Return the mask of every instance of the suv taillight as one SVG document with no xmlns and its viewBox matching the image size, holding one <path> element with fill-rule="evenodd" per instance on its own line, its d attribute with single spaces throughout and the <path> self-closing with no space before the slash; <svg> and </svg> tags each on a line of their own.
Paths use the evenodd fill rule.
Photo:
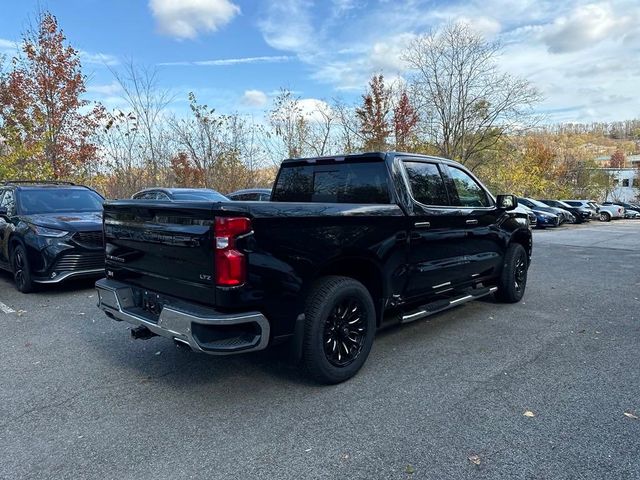
<svg viewBox="0 0 640 480">
<path fill-rule="evenodd" d="M 216 284 L 220 286 L 237 286 L 243 284 L 246 280 L 246 259 L 244 254 L 234 248 L 238 236 L 251 232 L 251 222 L 249 218 L 243 217 L 216 217 L 215 222 L 215 256 Z"/>
</svg>

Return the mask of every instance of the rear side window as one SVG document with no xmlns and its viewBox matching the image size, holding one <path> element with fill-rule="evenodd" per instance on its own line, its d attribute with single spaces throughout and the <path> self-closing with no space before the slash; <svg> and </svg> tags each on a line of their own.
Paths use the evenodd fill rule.
<svg viewBox="0 0 640 480">
<path fill-rule="evenodd" d="M 420 203 L 427 205 L 448 205 L 449 203 L 444 182 L 437 165 L 432 163 L 404 161 L 404 165 L 408 176 L 412 194 L 414 199 Z"/>
<path fill-rule="evenodd" d="M 488 207 L 490 204 L 487 195 L 483 189 L 472 177 L 462 170 L 452 166 L 448 167 L 449 174 L 455 187 L 457 198 L 454 198 L 454 204 L 466 207 Z"/>
<path fill-rule="evenodd" d="M 301 164 L 282 167 L 275 186 L 272 200 L 290 202 L 350 203 L 379 204 L 385 204 L 390 202 L 386 166 L 384 162 L 364 162 L 362 163 L 337 163 L 326 165 L 315 165 Z"/>
</svg>

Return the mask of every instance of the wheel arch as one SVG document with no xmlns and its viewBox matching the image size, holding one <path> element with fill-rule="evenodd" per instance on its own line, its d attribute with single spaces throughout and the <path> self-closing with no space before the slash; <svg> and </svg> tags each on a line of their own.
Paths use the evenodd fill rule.
<svg viewBox="0 0 640 480">
<path fill-rule="evenodd" d="M 376 324 L 380 325 L 383 312 L 385 293 L 386 289 L 384 283 L 382 268 L 372 259 L 364 257 L 340 257 L 332 260 L 320 268 L 316 273 L 311 283 L 322 277 L 330 275 L 337 275 L 352 278 L 362 283 L 369 292 L 376 308 Z"/>
<path fill-rule="evenodd" d="M 530 230 L 519 229 L 514 232 L 511 237 L 509 244 L 517 243 L 522 245 L 527 253 L 528 259 L 531 260 L 532 250 L 532 234 Z"/>
</svg>

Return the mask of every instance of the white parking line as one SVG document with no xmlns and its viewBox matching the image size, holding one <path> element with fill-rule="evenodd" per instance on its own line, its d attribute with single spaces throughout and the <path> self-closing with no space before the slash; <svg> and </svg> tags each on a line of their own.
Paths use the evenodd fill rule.
<svg viewBox="0 0 640 480">
<path fill-rule="evenodd" d="M 0 311 L 1 311 L 7 314 L 14 313 L 15 313 L 15 310 L 0 301 Z"/>
</svg>

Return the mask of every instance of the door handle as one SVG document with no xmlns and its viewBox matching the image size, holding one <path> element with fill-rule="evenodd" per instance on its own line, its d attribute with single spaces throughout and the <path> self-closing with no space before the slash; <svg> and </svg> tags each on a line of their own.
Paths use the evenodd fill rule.
<svg viewBox="0 0 640 480">
<path fill-rule="evenodd" d="M 415 222 L 414 225 L 417 228 L 430 228 L 430 222 L 426 222 L 426 221 L 424 222 Z"/>
<path fill-rule="evenodd" d="M 466 224 L 469 225 L 474 225 L 478 224 L 478 220 L 476 219 L 468 219 L 467 221 L 466 219 Z"/>
</svg>

